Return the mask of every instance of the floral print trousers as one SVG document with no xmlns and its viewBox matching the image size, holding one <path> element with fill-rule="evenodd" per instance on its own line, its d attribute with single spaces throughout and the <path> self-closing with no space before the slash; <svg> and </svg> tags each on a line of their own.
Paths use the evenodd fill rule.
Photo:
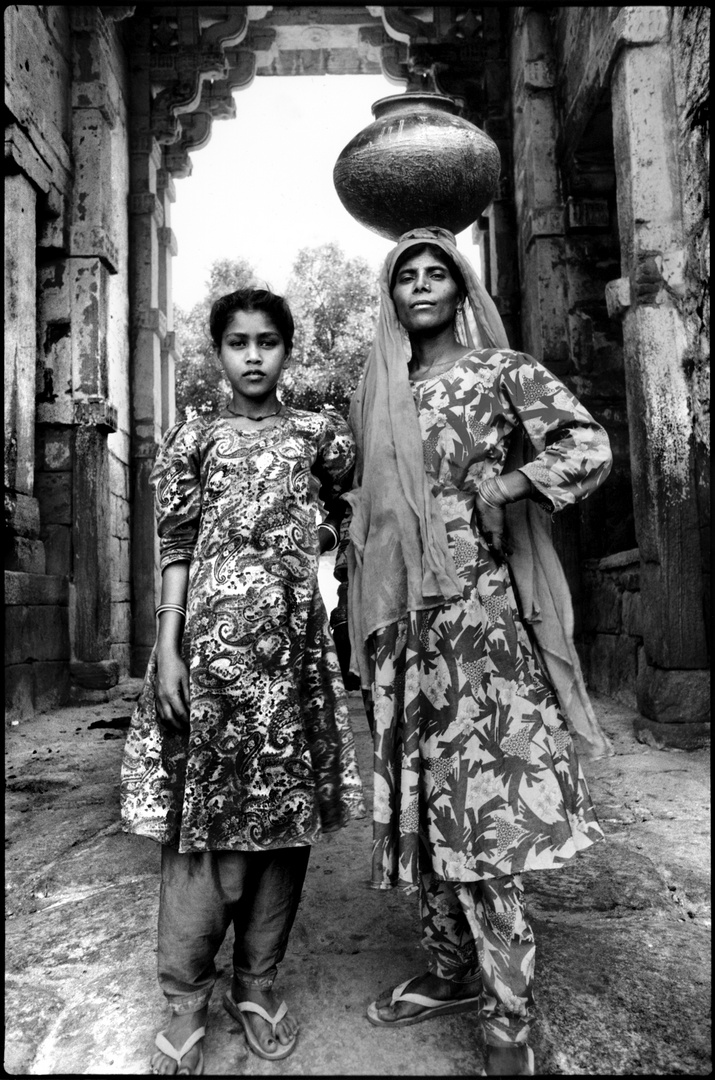
<svg viewBox="0 0 715 1080">
<path fill-rule="evenodd" d="M 428 970 L 439 977 L 465 983 L 478 979 L 481 965 L 482 991 L 479 1016 L 487 1045 L 526 1044 L 535 1018 L 535 1011 L 532 991 L 535 954 L 534 935 L 526 917 L 521 875 L 508 876 L 474 882 L 447 882 L 430 873 L 422 873 L 420 879 L 420 903 L 422 923 L 423 945 L 429 956 Z"/>
</svg>

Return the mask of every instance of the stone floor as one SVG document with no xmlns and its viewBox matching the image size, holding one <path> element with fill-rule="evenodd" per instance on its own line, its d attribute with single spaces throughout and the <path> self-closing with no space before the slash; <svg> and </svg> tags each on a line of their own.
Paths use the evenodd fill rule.
<svg viewBox="0 0 715 1080">
<path fill-rule="evenodd" d="M 532 1040 L 538 1073 L 581 1075 L 710 1074 L 710 809 L 708 751 L 658 751 L 633 739 L 633 714 L 605 697 L 593 703 L 618 752 L 585 768 L 608 839 L 559 872 L 526 874 L 529 909 L 538 942 L 536 988 L 539 1017 Z M 12 1075 L 145 1075 L 154 1037 L 166 1015 L 155 977 L 159 850 L 152 842 L 122 834 L 118 821 L 118 781 L 123 738 L 139 684 L 121 683 L 108 703 L 61 709 L 6 728 L 6 995 L 5 1070 Z M 221 1008 L 221 994 L 230 977 L 230 937 L 219 954 L 220 981 L 211 1003 L 204 1069 L 208 1075 L 476 1075 L 482 1067 L 481 1042 L 473 1015 L 445 1017 L 395 1032 L 372 1028 L 365 1019 L 365 1007 L 380 989 L 397 984 L 422 968 L 415 898 L 367 888 L 371 825 L 362 820 L 314 849 L 300 911 L 277 983 L 302 1025 L 296 1052 L 280 1064 L 247 1055 L 237 1024 Z M 362 773 L 369 791 L 371 742 L 358 695 L 350 700 Z"/>
</svg>

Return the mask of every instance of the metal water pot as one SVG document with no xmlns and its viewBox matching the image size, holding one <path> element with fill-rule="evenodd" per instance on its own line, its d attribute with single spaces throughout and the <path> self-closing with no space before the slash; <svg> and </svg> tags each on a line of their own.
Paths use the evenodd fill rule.
<svg viewBox="0 0 715 1080">
<path fill-rule="evenodd" d="M 380 99 L 371 106 L 375 120 L 351 140 L 339 155 L 333 170 L 334 185 L 342 203 L 351 216 L 371 230 L 393 240 L 412 228 L 437 225 L 458 233 L 475 221 L 493 199 L 500 175 L 500 156 L 496 144 L 479 128 L 457 115 L 458 106 L 451 98 L 432 93 L 406 93 Z"/>
</svg>

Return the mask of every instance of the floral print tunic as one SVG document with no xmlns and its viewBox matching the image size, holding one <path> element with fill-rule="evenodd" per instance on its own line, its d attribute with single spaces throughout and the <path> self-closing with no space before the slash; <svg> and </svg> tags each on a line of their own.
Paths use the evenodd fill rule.
<svg viewBox="0 0 715 1080">
<path fill-rule="evenodd" d="M 152 653 L 140 700 L 132 719 L 122 766 L 121 799 L 125 829 L 178 847 L 179 852 L 214 850 L 260 850 L 303 845 L 365 813 L 340 672 L 317 583 L 318 549 L 316 512 L 320 493 L 327 502 L 338 496 L 347 482 L 354 460 L 354 444 L 346 423 L 334 412 L 311 413 L 284 407 L 279 420 L 266 430 L 241 431 L 228 420 L 201 418 L 176 424 L 166 435 L 151 477 L 155 487 L 162 570 L 172 561 L 190 560 L 187 612 L 182 649 L 190 674 L 190 731 L 186 734 L 166 733 L 157 721 L 154 697 L 156 662 Z"/>
<path fill-rule="evenodd" d="M 508 350 L 473 350 L 446 372 L 412 386 L 423 438 L 424 463 L 447 528 L 450 549 L 464 589 L 460 600 L 416 613 L 373 633 L 369 643 L 373 681 L 375 789 L 374 805 L 373 887 L 415 886 L 420 872 L 430 871 L 446 881 L 468 882 L 557 866 L 602 837 L 569 731 L 529 630 L 521 618 L 507 564 L 491 553 L 476 526 L 473 497 L 480 482 L 502 472 L 512 432 L 521 425 L 537 456 L 522 469 L 535 486 L 540 503 L 554 511 L 587 496 L 607 477 L 612 460 L 606 433 L 557 378 L 532 357 Z"/>
</svg>

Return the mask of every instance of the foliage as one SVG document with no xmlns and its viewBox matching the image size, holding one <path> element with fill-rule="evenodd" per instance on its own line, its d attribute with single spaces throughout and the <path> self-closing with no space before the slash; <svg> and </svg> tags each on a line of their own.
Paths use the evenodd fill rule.
<svg viewBox="0 0 715 1080">
<path fill-rule="evenodd" d="M 348 258 L 337 244 L 329 243 L 313 248 L 302 248 L 295 259 L 286 293 L 296 324 L 292 361 L 286 366 L 280 392 L 281 398 L 295 407 L 316 410 L 329 403 L 345 415 L 372 340 L 378 307 L 377 275 L 362 258 Z M 175 330 L 181 359 L 176 364 L 176 396 L 177 414 L 190 416 L 219 410 L 231 393 L 209 336 L 208 323 L 211 304 L 217 297 L 257 281 L 253 268 L 244 260 L 221 259 L 213 263 L 207 284 L 207 295 L 188 311 L 175 307 Z"/>
<path fill-rule="evenodd" d="M 288 403 L 300 408 L 318 409 L 325 404 L 332 405 L 345 415 L 372 341 L 378 307 L 377 273 L 360 257 L 348 258 L 337 243 L 328 243 L 317 247 L 301 249 L 294 262 L 286 293 L 296 320 L 296 332 L 292 364 L 286 368 L 283 385 L 283 396 Z"/>
</svg>

